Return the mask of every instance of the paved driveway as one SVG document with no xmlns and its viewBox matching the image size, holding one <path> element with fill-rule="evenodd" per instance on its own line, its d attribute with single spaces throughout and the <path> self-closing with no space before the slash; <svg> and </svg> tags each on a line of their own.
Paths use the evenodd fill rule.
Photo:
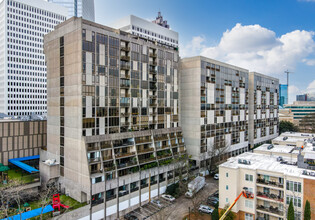
<svg viewBox="0 0 315 220">
<path fill-rule="evenodd" d="M 175 203 L 167 207 L 154 215 L 150 217 L 150 219 L 173 220 L 182 220 L 184 216 L 188 214 L 189 210 L 189 206 L 192 210 L 193 206 L 193 202 L 189 199 L 187 198 L 183 195 L 177 199 Z M 206 179 L 206 183 L 207 183 L 203 190 L 199 191 L 195 200 L 198 203 L 202 203 L 206 205 L 206 201 L 207 197 L 213 193 L 217 190 L 218 190 L 218 181 L 213 179 L 213 177 L 207 177 Z M 165 216 L 169 216 L 168 218 Z"/>
</svg>

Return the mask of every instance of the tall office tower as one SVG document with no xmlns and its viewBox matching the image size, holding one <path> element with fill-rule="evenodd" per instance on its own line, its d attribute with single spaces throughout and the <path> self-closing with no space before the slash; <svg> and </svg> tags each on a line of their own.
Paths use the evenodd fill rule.
<svg viewBox="0 0 315 220">
<path fill-rule="evenodd" d="M 113 27 L 138 36 L 141 38 L 148 39 L 167 46 L 178 48 L 178 33 L 174 31 L 169 29 L 169 25 L 167 23 L 163 18 L 159 11 L 159 16 L 153 22 L 131 15 L 128 16 L 119 20 L 112 25 Z"/>
<path fill-rule="evenodd" d="M 285 104 L 288 104 L 288 85 L 286 84 L 280 84 L 279 87 L 279 105 L 282 107 L 284 107 Z"/>
<path fill-rule="evenodd" d="M 55 25 L 65 21 L 67 12 L 65 8 L 57 5 L 53 5 L 41 0 L 3 0 L 0 4 L 0 89 L 0 112 L 16 116 L 20 115 L 43 114 L 47 112 L 46 107 L 46 72 L 45 57 L 43 51 L 43 36 L 54 29 Z"/>
<path fill-rule="evenodd" d="M 61 5 L 67 8 L 68 9 L 68 13 L 67 18 L 70 18 L 74 16 L 77 17 L 81 17 L 87 20 L 94 21 L 95 21 L 95 15 L 94 0 L 48 0 L 46 1 Z"/>
<path fill-rule="evenodd" d="M 301 95 L 296 95 L 296 101 L 308 101 L 307 98 L 308 100 L 307 94 L 303 94 Z"/>
<path fill-rule="evenodd" d="M 72 197 L 79 201 L 91 200 L 95 206 L 101 202 L 100 207 L 106 206 L 106 216 L 114 215 L 117 219 L 117 210 L 125 211 L 130 208 L 137 206 L 151 197 L 164 192 L 167 185 L 176 180 L 178 173 L 174 172 L 174 162 L 179 155 L 187 155 L 181 130 L 178 126 L 178 54 L 177 49 L 158 45 L 151 41 L 146 40 L 119 30 L 100 25 L 80 18 L 74 17 L 55 27 L 57 29 L 45 36 L 45 52 L 47 60 L 48 80 L 48 118 L 47 129 L 48 135 L 47 151 L 41 155 L 42 160 L 50 158 L 55 159 L 60 163 L 60 167 L 41 165 L 41 173 L 44 180 L 57 176 L 44 176 L 53 173 L 60 173 L 59 182 L 61 186 Z M 44 169 L 56 169 L 51 172 Z"/>
<path fill-rule="evenodd" d="M 195 161 L 196 165 L 205 168 L 206 164 L 210 158 L 212 158 L 217 151 L 223 148 L 228 155 L 234 156 L 247 151 L 248 147 L 248 94 L 249 90 L 248 83 L 248 70 L 207 58 L 199 57 L 185 58 L 180 60 L 180 86 L 181 124 L 186 144 L 188 154 L 192 156 L 192 160 Z"/>
<path fill-rule="evenodd" d="M 278 105 L 279 93 L 279 79 L 268 76 L 254 72 L 250 72 L 249 75 L 249 129 L 250 133 L 249 136 L 249 140 L 251 148 L 257 145 L 274 138 L 278 136 L 279 130 L 279 119 L 278 113 L 279 109 Z"/>
</svg>

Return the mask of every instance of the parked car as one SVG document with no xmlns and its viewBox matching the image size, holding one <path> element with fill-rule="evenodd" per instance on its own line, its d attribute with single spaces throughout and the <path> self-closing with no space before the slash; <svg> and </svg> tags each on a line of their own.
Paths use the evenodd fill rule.
<svg viewBox="0 0 315 220">
<path fill-rule="evenodd" d="M 125 215 L 124 214 L 124 219 L 127 220 L 139 220 L 135 215 L 128 213 Z"/>
<path fill-rule="evenodd" d="M 151 203 L 156 206 L 160 208 L 162 208 L 162 205 L 160 201 L 158 200 L 151 200 Z"/>
<path fill-rule="evenodd" d="M 218 190 L 212 194 L 211 195 L 211 196 L 219 198 L 219 190 Z"/>
<path fill-rule="evenodd" d="M 209 196 L 211 197 L 208 197 L 207 202 L 209 205 L 216 206 L 219 202 L 219 198 L 213 196 Z"/>
<path fill-rule="evenodd" d="M 219 180 L 219 174 L 218 173 L 214 175 L 214 179 L 217 180 Z"/>
<path fill-rule="evenodd" d="M 164 199 L 171 202 L 175 201 L 175 198 L 172 196 L 167 194 L 163 194 L 162 197 Z"/>
<path fill-rule="evenodd" d="M 200 205 L 198 211 L 199 209 L 199 212 L 207 213 L 208 214 L 212 214 L 213 210 L 213 209 L 208 206 L 204 205 Z"/>
</svg>

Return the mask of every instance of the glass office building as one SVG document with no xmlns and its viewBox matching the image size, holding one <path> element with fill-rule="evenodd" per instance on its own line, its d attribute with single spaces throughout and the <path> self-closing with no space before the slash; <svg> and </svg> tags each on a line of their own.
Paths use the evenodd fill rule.
<svg viewBox="0 0 315 220">
<path fill-rule="evenodd" d="M 279 86 L 280 96 L 279 96 L 280 98 L 279 103 L 281 107 L 284 107 L 284 104 L 288 104 L 288 85 L 286 84 L 280 84 Z"/>
<path fill-rule="evenodd" d="M 53 2 L 51 3 L 59 4 L 67 8 L 68 10 L 68 18 L 75 16 L 76 17 L 81 17 L 84 19 L 92 21 L 95 21 L 95 15 L 94 4 L 94 0 L 48 0 L 48 2 Z"/>
</svg>

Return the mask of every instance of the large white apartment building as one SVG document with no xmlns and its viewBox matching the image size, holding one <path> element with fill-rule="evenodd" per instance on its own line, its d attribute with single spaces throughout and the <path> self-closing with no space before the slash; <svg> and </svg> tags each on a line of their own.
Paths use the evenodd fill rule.
<svg viewBox="0 0 315 220">
<path fill-rule="evenodd" d="M 0 111 L 9 115 L 17 115 L 44 114 L 47 112 L 46 105 L 47 100 L 45 56 L 43 52 L 43 36 L 54 29 L 54 26 L 66 20 L 67 12 L 66 8 L 40 0 L 2 0 L 0 3 Z"/>
<path fill-rule="evenodd" d="M 285 138 L 287 140 L 292 139 L 287 143 L 290 145 L 265 144 L 255 149 L 253 154 L 248 152 L 232 158 L 228 159 L 228 161 L 219 166 L 220 178 L 219 188 L 220 194 L 219 208 L 223 209 L 227 204 L 231 204 L 245 187 L 254 194 L 254 199 L 252 200 L 241 197 L 231 211 L 237 214 L 238 219 L 242 219 L 251 220 L 255 219 L 264 220 L 275 220 L 286 219 L 288 204 L 292 198 L 295 211 L 295 219 L 299 220 L 303 219 L 303 213 L 306 200 L 310 201 L 312 218 L 315 218 L 314 203 L 315 197 L 313 192 L 315 185 L 315 150 L 314 146 L 315 144 L 314 135 L 302 133 L 291 133 L 287 132 L 282 134 L 281 139 Z M 295 138 L 296 144 L 292 147 L 293 138 Z"/>
<path fill-rule="evenodd" d="M 61 5 L 67 8 L 68 10 L 68 14 L 67 18 L 70 18 L 74 16 L 77 17 L 81 17 L 87 20 L 94 21 L 95 21 L 95 15 L 94 0 L 48 0 L 46 1 Z"/>
<path fill-rule="evenodd" d="M 112 24 L 113 27 L 138 36 L 155 42 L 173 47 L 178 48 L 178 32 L 172 31 L 164 20 L 159 11 L 158 17 L 153 22 L 138 17 L 133 15 L 128 16 L 123 18 Z"/>
</svg>

